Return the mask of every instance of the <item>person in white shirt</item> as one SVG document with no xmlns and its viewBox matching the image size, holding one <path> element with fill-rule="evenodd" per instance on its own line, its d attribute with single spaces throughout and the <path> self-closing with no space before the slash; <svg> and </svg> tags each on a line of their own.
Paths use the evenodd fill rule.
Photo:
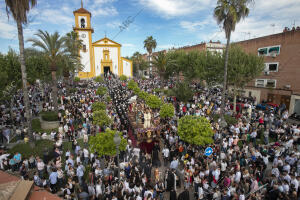
<svg viewBox="0 0 300 200">
<path fill-rule="evenodd" d="M 294 188 L 296 192 L 298 192 L 299 184 L 299 182 L 293 174 L 290 176 L 292 176 L 291 183 L 290 181 L 292 188 Z"/>
<path fill-rule="evenodd" d="M 234 181 L 237 183 L 239 183 L 241 178 L 241 172 L 239 171 L 237 171 L 235 175 Z"/>
<path fill-rule="evenodd" d="M 84 159 L 84 165 L 87 165 L 89 161 L 89 152 L 86 147 L 85 149 L 84 147 L 83 151 Z"/>
<path fill-rule="evenodd" d="M 37 167 L 39 176 L 42 180 L 44 177 L 44 173 L 45 165 L 43 161 L 39 158 L 37 158 Z"/>
<path fill-rule="evenodd" d="M 162 153 L 164 157 L 163 160 L 164 158 L 164 166 L 167 166 L 168 165 L 169 155 L 169 150 L 166 146 L 162 151 Z"/>
</svg>

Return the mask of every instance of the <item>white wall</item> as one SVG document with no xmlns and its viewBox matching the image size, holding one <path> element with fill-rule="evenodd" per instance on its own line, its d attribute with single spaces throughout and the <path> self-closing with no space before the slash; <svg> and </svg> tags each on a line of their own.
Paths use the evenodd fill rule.
<svg viewBox="0 0 300 200">
<path fill-rule="evenodd" d="M 131 77 L 131 67 L 130 62 L 126 61 L 127 60 L 122 59 L 123 65 L 123 75 L 128 76 L 126 77 Z"/>
<path fill-rule="evenodd" d="M 83 52 L 82 49 L 80 50 L 81 62 L 81 64 L 85 67 L 82 70 L 82 72 L 91 72 L 91 65 L 90 58 L 89 37 L 88 31 L 78 31 L 79 38 L 83 41 L 83 45 L 86 45 L 86 52 Z M 85 37 L 81 37 L 83 36 L 84 33 L 85 35 Z"/>
<path fill-rule="evenodd" d="M 112 61 L 112 68 L 113 73 L 118 75 L 118 68 L 119 70 L 118 61 L 118 48 L 116 47 L 100 47 L 94 46 L 93 49 L 94 47 L 95 64 L 96 76 L 100 75 L 102 73 L 101 70 L 101 59 L 103 59 L 103 52 L 104 48 L 106 51 L 107 49 L 109 50 L 109 54 L 110 58 Z"/>
<path fill-rule="evenodd" d="M 291 97 L 289 109 L 289 115 L 292 115 L 295 111 L 298 115 L 300 113 L 299 109 L 298 102 L 300 99 L 300 95 L 291 95 Z M 296 105 L 296 100 L 298 100 L 297 103 Z"/>
</svg>

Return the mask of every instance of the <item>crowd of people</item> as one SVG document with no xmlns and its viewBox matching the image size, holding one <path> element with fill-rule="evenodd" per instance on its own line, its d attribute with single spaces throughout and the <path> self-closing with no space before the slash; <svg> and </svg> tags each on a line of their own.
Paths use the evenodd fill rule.
<svg viewBox="0 0 300 200">
<path fill-rule="evenodd" d="M 230 107 L 230 101 L 226 102 L 225 113 L 237 119 L 233 123 L 223 126 L 220 120 L 212 117 L 221 113 L 221 89 L 217 88 L 207 89 L 195 83 L 189 86 L 195 91 L 192 99 L 184 104 L 174 97 L 168 97 L 162 92 L 157 92 L 156 88 L 168 89 L 174 87 L 175 81 L 162 81 L 158 78 L 142 80 L 135 79 L 141 89 L 149 93 L 155 94 L 165 101 L 173 104 L 175 108 L 175 114 L 173 118 L 167 121 L 161 120 L 160 134 L 150 152 L 140 148 L 137 138 L 138 133 L 128 116 L 134 103 L 129 100 L 135 95 L 127 87 L 126 82 L 111 74 L 107 74 L 102 84 L 90 80 L 82 87 L 78 86 L 76 92 L 69 94 L 65 88 L 61 87 L 61 99 L 59 117 L 60 125 L 57 131 L 51 131 L 50 138 L 53 142 L 53 149 L 45 156 L 41 157 L 34 155 L 27 158 L 22 156 L 22 152 L 17 152 L 12 156 L 3 151 L 0 156 L 0 169 L 17 173 L 25 179 L 33 179 L 36 185 L 47 189 L 64 199 L 125 200 L 141 200 L 168 199 L 172 200 L 205 199 L 237 200 L 252 199 L 299 199 L 300 167 L 299 153 L 300 147 L 300 126 L 288 122 L 286 109 L 279 112 L 273 110 L 263 111 L 255 108 L 255 101 L 247 98 L 240 99 L 244 104 L 244 108 L 239 110 L 239 114 L 234 115 Z M 205 146 L 199 146 L 191 145 L 181 140 L 177 133 L 179 119 L 184 115 L 204 116 L 210 121 L 214 132 L 214 143 L 209 146 L 213 148 L 213 153 L 210 157 L 204 155 Z M 127 140 L 128 144 L 125 151 L 119 153 L 119 166 L 117 156 L 98 156 L 96 152 L 91 152 L 88 145 L 89 137 L 98 134 L 103 134 L 106 128 L 114 129 L 120 131 Z M 113 122 L 110 127 L 100 127 L 93 124 L 92 104 L 103 99 L 96 94 L 96 89 L 101 86 L 107 87 L 111 101 L 106 104 L 106 112 Z M 153 120 L 159 116 L 159 112 L 143 106 L 148 115 L 140 115 L 135 119 L 144 123 L 144 128 L 150 128 L 154 124 Z M 43 110 L 52 110 L 50 91 L 36 97 L 36 102 L 41 102 Z M 23 112 L 22 96 L 16 98 L 21 117 Z M 68 141 L 72 142 L 72 148 L 63 152 L 62 144 Z M 9 124 L 10 115 L 1 117 Z M 143 103 L 138 100 L 137 109 Z"/>
</svg>

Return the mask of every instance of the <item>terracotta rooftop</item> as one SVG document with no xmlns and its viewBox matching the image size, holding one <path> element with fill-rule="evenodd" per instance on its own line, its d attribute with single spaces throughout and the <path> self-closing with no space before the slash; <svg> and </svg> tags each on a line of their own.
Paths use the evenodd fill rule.
<svg viewBox="0 0 300 200">
<path fill-rule="evenodd" d="M 0 169 L 0 200 L 21 200 L 25 199 L 30 200 L 58 200 L 62 199 L 60 198 L 54 194 L 53 194 L 42 188 L 33 185 L 33 181 L 27 181 L 23 180 L 18 177 L 2 171 Z"/>
<path fill-rule="evenodd" d="M 78 13 L 87 13 L 91 15 L 91 13 L 87 10 L 83 8 L 80 8 L 76 10 L 73 12 L 73 14 Z"/>
</svg>

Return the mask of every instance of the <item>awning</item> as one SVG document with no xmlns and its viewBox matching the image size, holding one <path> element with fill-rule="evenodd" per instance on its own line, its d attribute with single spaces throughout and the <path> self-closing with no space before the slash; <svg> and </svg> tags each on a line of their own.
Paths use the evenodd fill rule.
<svg viewBox="0 0 300 200">
<path fill-rule="evenodd" d="M 279 49 L 279 45 L 278 47 L 272 47 L 269 49 L 269 53 L 273 52 L 277 52 L 278 54 L 280 47 Z"/>
</svg>

